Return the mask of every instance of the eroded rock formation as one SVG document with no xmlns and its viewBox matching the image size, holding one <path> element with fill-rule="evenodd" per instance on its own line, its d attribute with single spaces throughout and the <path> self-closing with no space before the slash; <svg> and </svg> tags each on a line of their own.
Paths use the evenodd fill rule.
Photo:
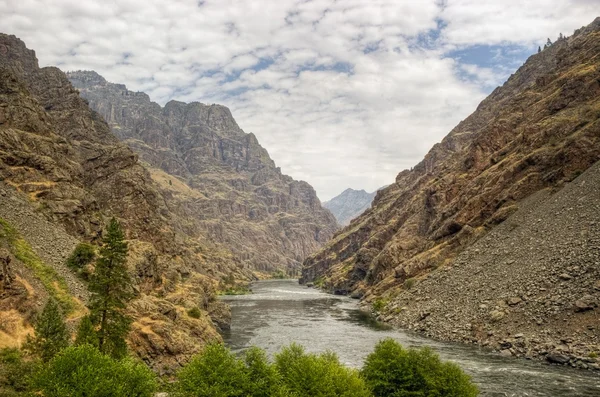
<svg viewBox="0 0 600 397">
<path fill-rule="evenodd" d="M 94 71 L 68 72 L 69 79 L 93 108 L 106 119 L 115 135 L 132 148 L 149 167 L 153 178 L 159 182 L 175 204 L 173 209 L 189 220 L 186 225 L 190 229 L 217 243 L 221 243 L 233 252 L 235 256 L 249 268 L 268 272 L 279 269 L 297 272 L 302 261 L 330 238 L 336 228 L 335 218 L 323 208 L 314 190 L 308 183 L 283 175 L 253 134 L 246 134 L 236 123 L 229 110 L 225 106 L 170 101 L 163 107 L 151 101 L 145 93 L 129 91 L 124 85 L 109 83 Z"/>
</svg>

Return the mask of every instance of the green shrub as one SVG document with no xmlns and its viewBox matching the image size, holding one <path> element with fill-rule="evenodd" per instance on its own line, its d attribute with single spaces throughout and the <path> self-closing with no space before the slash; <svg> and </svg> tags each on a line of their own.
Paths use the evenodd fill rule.
<svg viewBox="0 0 600 397">
<path fill-rule="evenodd" d="M 30 378 L 38 365 L 38 361 L 28 360 L 24 358 L 21 351 L 15 348 L 4 348 L 0 350 L 0 396 L 17 396 L 28 391 L 30 386 Z"/>
<path fill-rule="evenodd" d="M 406 290 L 409 290 L 415 285 L 416 281 L 414 278 L 410 278 L 406 280 L 405 281 L 403 285 Z"/>
<path fill-rule="evenodd" d="M 274 365 L 268 361 L 266 353 L 261 349 L 256 347 L 252 347 L 244 353 L 243 360 L 246 367 L 246 371 L 248 376 L 247 395 L 254 397 L 268 397 L 289 396 L 286 388 L 282 383 L 281 378 Z"/>
<path fill-rule="evenodd" d="M 283 270 L 279 269 L 271 274 L 271 278 L 276 279 L 286 279 L 287 277 L 287 275 Z"/>
<path fill-rule="evenodd" d="M 382 298 L 378 298 L 373 302 L 372 307 L 374 311 L 379 312 L 383 311 L 389 302 L 388 301 L 388 300 Z"/>
<path fill-rule="evenodd" d="M 198 319 L 201 317 L 202 313 L 198 307 L 192 307 L 194 308 L 190 308 L 187 312 L 188 316 L 192 317 L 193 318 Z"/>
<path fill-rule="evenodd" d="M 33 382 L 34 390 L 46 397 L 152 397 L 156 388 L 156 380 L 154 374 L 144 364 L 128 359 L 119 361 L 101 353 L 90 344 L 66 349 L 50 361 L 47 365 L 34 375 Z"/>
<path fill-rule="evenodd" d="M 405 349 L 392 339 L 385 339 L 377 344 L 373 353 L 368 356 L 362 369 L 361 374 L 372 391 L 375 397 L 404 396 L 427 397 L 431 396 L 448 397 L 470 397 L 478 395 L 478 389 L 471 381 L 469 376 L 464 373 L 456 364 L 441 361 L 438 356 L 430 348 L 416 349 Z"/>
<path fill-rule="evenodd" d="M 66 262 L 67 266 L 75 272 L 80 277 L 85 280 L 89 280 L 91 273 L 88 265 L 90 265 L 94 260 L 96 256 L 96 252 L 94 246 L 90 244 L 86 243 L 79 243 L 69 257 Z"/>
<path fill-rule="evenodd" d="M 75 269 L 80 269 L 89 264 L 94 260 L 96 253 L 94 248 L 91 244 L 85 243 L 79 243 L 68 258 L 66 263 L 70 268 Z"/>
<path fill-rule="evenodd" d="M 318 355 L 314 354 L 307 354 L 302 347 L 297 344 L 293 344 L 284 348 L 275 357 L 275 364 L 284 384 L 289 391 L 290 395 L 299 397 L 308 396 L 334 397 L 341 396 L 354 397 L 371 396 L 366 384 L 359 376 L 358 372 L 342 365 L 335 354 L 329 352 Z"/>
<path fill-rule="evenodd" d="M 202 352 L 194 357 L 189 363 L 178 372 L 177 376 L 176 395 L 180 396 L 209 397 L 219 397 L 246 396 L 245 391 L 249 382 L 248 375 L 244 363 L 240 360 L 224 346 L 220 344 L 211 344 L 206 346 Z"/>
</svg>

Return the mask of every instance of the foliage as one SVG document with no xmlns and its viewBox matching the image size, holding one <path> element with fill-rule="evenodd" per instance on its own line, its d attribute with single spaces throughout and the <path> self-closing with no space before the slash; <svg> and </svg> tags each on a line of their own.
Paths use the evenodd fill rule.
<svg viewBox="0 0 600 397">
<path fill-rule="evenodd" d="M 126 356 L 127 348 L 125 339 L 130 329 L 131 320 L 125 313 L 126 304 L 133 298 L 132 282 L 127 271 L 126 262 L 128 251 L 128 246 L 124 239 L 124 233 L 118 221 L 113 217 L 107 228 L 93 274 L 88 285 L 91 295 L 89 304 L 90 316 L 93 325 L 98 328 L 98 348 L 102 353 L 106 353 L 115 358 L 120 358 Z"/>
<path fill-rule="evenodd" d="M 416 283 L 416 279 L 414 278 L 409 278 L 407 279 L 406 279 L 403 285 L 406 290 L 410 290 L 415 284 Z"/>
<path fill-rule="evenodd" d="M 327 397 L 331 396 L 366 397 L 371 395 L 365 383 L 359 376 L 357 371 L 344 367 L 333 353 L 326 353 L 319 355 L 305 353 L 302 347 L 294 344 L 283 349 L 275 358 L 275 363 L 270 363 L 264 351 L 255 347 L 248 349 L 242 357 L 238 358 L 224 346 L 219 344 L 213 344 L 205 347 L 202 353 L 193 358 L 177 375 L 176 395 L 181 396 L 216 397 L 248 396 L 253 397 L 295 397 L 314 396 Z"/>
<path fill-rule="evenodd" d="M 60 305 L 65 314 L 69 314 L 75 310 L 78 306 L 70 294 L 65 280 L 58 274 L 54 268 L 45 264 L 37 255 L 29 244 L 18 232 L 11 224 L 0 218 L 0 224 L 3 229 L 3 236 L 7 239 L 10 246 L 11 253 L 26 266 L 33 271 L 36 278 L 40 280 L 46 290 Z"/>
<path fill-rule="evenodd" d="M 33 376 L 33 383 L 34 390 L 46 397 L 152 397 L 156 388 L 156 380 L 154 374 L 144 364 L 136 362 L 130 359 L 116 360 L 99 352 L 95 347 L 88 345 L 66 348 Z"/>
<path fill-rule="evenodd" d="M 98 335 L 95 328 L 89 315 L 85 315 L 87 316 L 82 317 L 79 324 L 75 340 L 75 345 L 78 346 L 87 344 L 93 346 L 98 346 Z"/>
<path fill-rule="evenodd" d="M 93 245 L 86 243 L 79 243 L 76 247 L 66 262 L 67 266 L 74 270 L 78 275 L 87 280 L 90 275 L 87 270 L 86 266 L 92 263 L 96 255 L 95 249 Z"/>
<path fill-rule="evenodd" d="M 388 304 L 389 303 L 387 299 L 380 298 L 376 298 L 378 299 L 375 299 L 372 305 L 372 307 L 375 312 L 379 312 L 383 311 Z"/>
<path fill-rule="evenodd" d="M 286 273 L 282 270 L 280 269 L 271 274 L 271 278 L 276 279 L 285 279 L 288 277 Z"/>
<path fill-rule="evenodd" d="M 222 281 L 224 285 L 235 285 L 235 278 L 233 274 L 234 273 L 231 273 L 224 277 Z"/>
<path fill-rule="evenodd" d="M 246 286 L 242 285 L 236 285 L 219 292 L 220 295 L 244 295 L 251 294 L 252 290 Z"/>
<path fill-rule="evenodd" d="M 47 362 L 62 350 L 68 346 L 70 337 L 64 318 L 56 301 L 52 298 L 50 298 L 38 318 L 34 325 L 34 337 L 29 337 L 25 347 L 36 355 L 40 357 L 42 361 Z"/>
<path fill-rule="evenodd" d="M 358 372 L 342 365 L 334 353 L 328 352 L 318 355 L 305 353 L 303 347 L 294 344 L 284 348 L 275 357 L 275 365 L 281 377 L 283 383 L 289 391 L 290 395 L 299 397 L 308 396 L 336 397 L 337 396 L 358 397 L 371 395 L 365 383 L 359 376 Z"/>
<path fill-rule="evenodd" d="M 34 372 L 37 367 L 38 363 L 34 360 L 24 358 L 22 352 L 15 348 L 4 348 L 0 350 L 0 396 L 16 396 L 29 390 L 30 377 Z"/>
<path fill-rule="evenodd" d="M 247 395 L 255 397 L 267 397 L 288 396 L 287 388 L 282 383 L 281 378 L 275 366 L 268 361 L 266 353 L 261 349 L 256 347 L 252 347 L 244 353 L 243 359 L 246 366 L 246 370 L 248 378 Z"/>
<path fill-rule="evenodd" d="M 467 375 L 455 364 L 441 361 L 437 355 L 430 348 L 416 349 L 405 349 L 392 339 L 385 339 L 377 344 L 373 353 L 368 356 L 362 369 L 361 374 L 376 397 L 434 396 L 445 397 L 469 397 L 478 395 L 478 390 Z"/>
<path fill-rule="evenodd" d="M 220 344 L 209 344 L 204 349 L 201 354 L 197 355 L 184 367 L 178 372 L 177 376 L 178 382 L 176 388 L 176 395 L 183 396 L 206 397 L 221 397 L 246 396 L 245 391 L 248 386 L 249 380 L 244 363 L 240 360 L 224 346 Z"/>
<path fill-rule="evenodd" d="M 314 280 L 313 285 L 317 288 L 321 289 L 324 288 L 325 284 L 325 279 L 321 276 Z"/>
<path fill-rule="evenodd" d="M 194 308 L 190 308 L 187 312 L 188 316 L 192 317 L 197 319 L 201 317 L 202 313 L 198 307 L 192 307 Z"/>
</svg>

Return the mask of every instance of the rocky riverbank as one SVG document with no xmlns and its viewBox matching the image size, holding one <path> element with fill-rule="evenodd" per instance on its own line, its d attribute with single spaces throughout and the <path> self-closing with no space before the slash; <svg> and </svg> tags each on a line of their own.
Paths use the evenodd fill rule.
<svg viewBox="0 0 600 397">
<path fill-rule="evenodd" d="M 552 363 L 563 364 L 585 369 L 600 369 L 600 230 L 600 162 L 558 192 L 544 191 L 536 194 L 520 204 L 520 209 L 503 223 L 463 252 L 451 265 L 435 270 L 428 275 L 414 280 L 414 286 L 396 295 L 385 298 L 366 297 L 368 305 L 381 307 L 378 319 L 440 340 L 473 343 L 496 350 L 507 356 L 544 359 Z"/>
</svg>

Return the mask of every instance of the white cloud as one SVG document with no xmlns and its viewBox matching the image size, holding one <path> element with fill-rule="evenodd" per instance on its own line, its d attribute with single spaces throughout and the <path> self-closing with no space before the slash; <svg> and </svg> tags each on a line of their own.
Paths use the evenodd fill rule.
<svg viewBox="0 0 600 397">
<path fill-rule="evenodd" d="M 495 59 L 501 66 L 480 65 L 472 59 L 449 59 L 449 51 L 480 45 L 514 45 L 532 47 L 590 22 L 600 9 L 598 0 L 507 0 L 503 1 L 465 0 L 311 0 L 236 1 L 232 0 L 122 0 L 110 2 L 98 0 L 0 0 L 0 31 L 17 35 L 36 51 L 42 65 L 57 65 L 65 70 L 94 69 L 109 80 L 146 92 L 160 104 L 172 99 L 229 105 L 239 125 L 247 132 L 254 132 L 283 171 L 312 184 L 324 201 L 348 187 L 372 190 L 392 182 L 399 171 L 415 165 L 433 144 L 441 139 L 456 123 L 467 116 L 490 89 L 513 71 L 509 50 L 503 47 Z M 433 34 L 439 24 L 443 31 Z"/>
</svg>

